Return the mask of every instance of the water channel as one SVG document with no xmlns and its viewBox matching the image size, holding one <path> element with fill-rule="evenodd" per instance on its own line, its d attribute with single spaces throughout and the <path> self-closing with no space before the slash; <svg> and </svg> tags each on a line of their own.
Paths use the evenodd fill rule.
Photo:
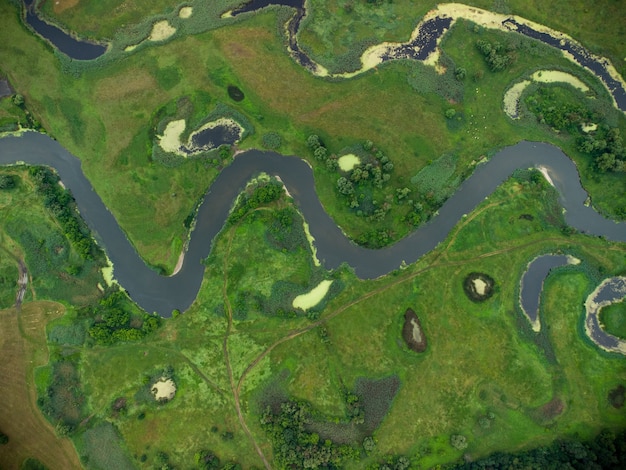
<svg viewBox="0 0 626 470">
<path fill-rule="evenodd" d="M 48 165 L 56 169 L 65 186 L 72 191 L 82 216 L 115 265 L 114 275 L 135 302 L 147 311 L 169 316 L 173 309 L 186 310 L 196 298 L 204 272 L 202 261 L 209 255 L 212 241 L 224 225 L 234 199 L 250 179 L 261 172 L 280 176 L 309 225 L 320 260 L 327 269 L 337 268 L 344 262 L 353 267 L 358 277 L 370 279 L 384 275 L 406 263 L 410 264 L 435 248 L 461 219 L 485 199 L 517 168 L 527 168 L 540 165 L 546 168 L 558 191 L 560 202 L 565 209 L 565 221 L 577 230 L 612 240 L 626 242 L 626 223 L 608 220 L 584 204 L 587 194 L 581 186 L 575 165 L 561 150 L 549 144 L 525 142 L 503 149 L 488 162 L 480 165 L 430 221 L 397 243 L 380 250 L 372 250 L 357 245 L 350 241 L 324 210 L 315 191 L 313 173 L 309 165 L 300 158 L 264 151 L 250 150 L 240 154 L 219 175 L 209 189 L 200 207 L 182 268 L 174 277 L 164 277 L 149 268 L 138 255 L 113 217 L 82 172 L 80 161 L 47 135 L 27 131 L 20 137 L 11 136 L 0 139 L 0 164 L 13 164 L 19 162 Z"/>
</svg>

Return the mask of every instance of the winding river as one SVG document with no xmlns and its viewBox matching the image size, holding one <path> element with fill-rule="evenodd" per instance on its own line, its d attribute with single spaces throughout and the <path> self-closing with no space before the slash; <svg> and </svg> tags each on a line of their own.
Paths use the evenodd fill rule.
<svg viewBox="0 0 626 470">
<path fill-rule="evenodd" d="M 406 263 L 410 264 L 435 248 L 461 219 L 495 190 L 515 169 L 542 166 L 548 173 L 559 194 L 560 202 L 566 211 L 565 218 L 568 224 L 580 231 L 612 240 L 626 242 L 626 224 L 608 220 L 584 204 L 587 194 L 581 186 L 575 165 L 561 150 L 549 144 L 525 142 L 503 149 L 488 162 L 480 165 L 430 221 L 400 241 L 384 249 L 374 250 L 363 248 L 350 241 L 324 210 L 316 194 L 312 170 L 304 160 L 293 156 L 282 156 L 276 153 L 251 150 L 239 154 L 230 165 L 223 170 L 210 187 L 200 207 L 182 267 L 176 275 L 169 277 L 162 276 L 146 266 L 138 255 L 113 217 L 82 172 L 80 161 L 47 135 L 27 131 L 20 137 L 11 136 L 0 139 L 0 164 L 26 163 L 51 166 L 56 169 L 65 186 L 72 191 L 82 216 L 115 266 L 115 277 L 135 302 L 147 311 L 168 317 L 174 309 L 185 311 L 195 299 L 203 277 L 204 266 L 201 262 L 210 252 L 212 241 L 224 225 L 234 200 L 249 180 L 261 172 L 279 176 L 309 225 L 319 258 L 327 269 L 333 269 L 344 263 L 352 266 L 359 278 L 372 279 L 384 275 Z"/>
<path fill-rule="evenodd" d="M 409 41 L 402 43 L 383 43 L 368 48 L 361 56 L 361 69 L 352 72 L 332 74 L 324 67 L 316 62 L 303 51 L 298 42 L 298 32 L 302 21 L 306 14 L 305 0 L 251 0 L 224 14 L 224 18 L 257 11 L 268 6 L 277 5 L 293 7 L 295 12 L 291 19 L 284 25 L 287 35 L 289 52 L 296 62 L 317 76 L 328 76 L 338 78 L 349 78 L 365 72 L 384 62 L 397 59 L 410 59 L 429 62 L 432 66 L 438 57 L 438 44 L 442 37 L 458 19 L 467 19 L 486 28 L 497 29 L 520 34 L 540 41 L 563 52 L 565 56 L 574 63 L 590 71 L 601 81 L 611 96 L 615 107 L 626 113 L 626 83 L 608 59 L 592 54 L 574 39 L 560 32 L 517 16 L 499 14 L 458 3 L 446 3 L 440 4 L 426 15 L 415 28 Z M 34 6 L 35 0 L 23 0 L 25 7 L 25 19 L 32 29 L 47 40 L 55 47 L 73 59 L 82 60 L 96 59 L 107 52 L 108 46 L 80 40 L 40 18 Z"/>
</svg>

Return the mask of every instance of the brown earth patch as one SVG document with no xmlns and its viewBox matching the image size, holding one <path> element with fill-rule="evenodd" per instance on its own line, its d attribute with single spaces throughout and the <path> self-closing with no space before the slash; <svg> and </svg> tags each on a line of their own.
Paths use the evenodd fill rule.
<svg viewBox="0 0 626 470">
<path fill-rule="evenodd" d="M 48 360 L 48 352 L 45 336 L 45 324 L 64 313 L 64 307 L 54 302 L 29 302 L 22 305 L 19 317 L 15 309 L 0 310 L 0 383 L 2 383 L 2 400 L 0 400 L 0 421 L 3 425 L 3 430 L 9 437 L 9 443 L 3 447 L 0 453 L 0 468 L 19 468 L 22 461 L 28 457 L 36 458 L 49 468 L 79 469 L 81 465 L 75 450 L 70 440 L 58 438 L 53 428 L 40 412 L 36 404 L 36 392 L 33 381 L 34 368 L 46 364 Z"/>
<path fill-rule="evenodd" d="M 565 404 L 560 398 L 556 397 L 542 406 L 532 411 L 531 414 L 532 419 L 541 425 L 545 425 L 553 422 L 556 418 L 562 414 L 565 409 Z"/>
<path fill-rule="evenodd" d="M 409 308 L 406 311 L 404 316 L 405 320 L 402 332 L 402 337 L 409 348 L 414 351 L 420 353 L 425 351 L 427 347 L 427 341 L 419 319 L 413 310 Z"/>
<path fill-rule="evenodd" d="M 40 5 L 40 9 L 43 4 L 47 2 L 51 2 L 53 6 L 53 10 L 55 14 L 59 14 L 66 10 L 75 6 L 79 3 L 80 0 L 44 0 Z"/>
<path fill-rule="evenodd" d="M 609 402 L 614 408 L 619 409 L 623 407 L 625 401 L 626 395 L 626 387 L 620 384 L 619 386 L 611 390 L 608 394 L 608 398 Z"/>
<path fill-rule="evenodd" d="M 145 70 L 137 69 L 132 68 L 121 74 L 101 80 L 98 85 L 95 94 L 98 101 L 111 101 L 116 102 L 123 98 L 126 98 L 132 95 L 152 92 L 158 86 L 153 76 Z"/>
</svg>

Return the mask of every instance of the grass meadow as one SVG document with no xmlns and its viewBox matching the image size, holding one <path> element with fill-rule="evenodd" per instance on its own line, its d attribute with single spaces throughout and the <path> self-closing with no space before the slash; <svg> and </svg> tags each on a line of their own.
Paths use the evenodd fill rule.
<svg viewBox="0 0 626 470">
<path fill-rule="evenodd" d="M 458 225 L 445 242 L 419 262 L 376 281 L 358 281 L 347 269 L 329 274 L 344 286 L 325 306 L 316 319 L 258 309 L 281 281 L 289 280 L 306 291 L 323 275 L 313 265 L 305 243 L 290 252 L 279 248 L 270 236 L 275 217 L 289 206 L 284 200 L 256 209 L 221 232 L 210 257 L 199 297 L 189 311 L 168 321 L 158 332 L 138 342 L 78 349 L 81 386 L 87 399 L 83 413 L 91 419 L 75 437 L 80 456 L 98 459 L 89 449 L 89 440 L 100 434 L 123 454 L 107 453 L 106 457 L 125 459 L 144 469 L 166 462 L 174 466 L 191 466 L 198 451 L 211 451 L 222 463 L 238 461 L 245 469 L 262 464 L 255 443 L 269 462 L 273 456 L 271 443 L 259 424 L 262 403 L 283 396 L 309 402 L 324 432 L 346 421 L 345 390 L 354 390 L 361 379 L 399 378 L 399 389 L 380 427 L 373 432 L 377 447 L 360 461 L 346 461 L 347 469 L 381 461 L 388 455 L 406 455 L 416 465 L 427 467 L 457 460 L 463 454 L 449 445 L 450 436 L 457 433 L 467 437 L 468 451 L 475 459 L 495 451 L 514 451 L 544 444 L 565 436 L 592 437 L 601 427 L 619 428 L 624 425 L 622 413 L 609 405 L 607 393 L 626 380 L 626 367 L 617 356 L 603 353 L 583 336 L 583 301 L 603 276 L 623 274 L 626 269 L 624 246 L 577 234 L 563 235 L 561 213 L 555 209 L 554 196 L 545 183 L 523 176 L 509 180 Z M 528 262 L 540 253 L 572 253 L 584 263 L 554 273 L 547 279 L 541 310 L 542 333 L 534 334 L 518 307 L 519 281 Z M 419 355 L 408 349 L 401 339 L 403 312 L 410 307 L 419 314 L 430 347 Z M 473 271 L 486 273 L 496 281 L 494 296 L 482 303 L 472 303 L 463 290 L 463 279 Z M 148 391 L 150 383 L 165 373 L 174 378 L 178 392 L 171 402 L 156 404 Z M 348 439 L 350 428 L 335 427 L 335 438 Z M 247 315 L 237 318 L 237 306 L 244 294 Z M 236 412 L 238 406 L 250 436 L 244 431 Z M 555 413 L 549 403 L 563 404 Z M 283 305 L 298 294 L 295 288 Z"/>
<path fill-rule="evenodd" d="M 184 224 L 219 169 L 203 160 L 190 160 L 172 169 L 151 160 L 157 125 L 164 118 L 158 111 L 182 97 L 202 96 L 207 115 L 220 103 L 226 103 L 249 119 L 256 132 L 241 143 L 241 148 L 262 146 L 262 135 L 274 131 L 282 137 L 281 152 L 298 154 L 310 160 L 317 174 L 316 185 L 326 208 L 350 236 L 357 239 L 372 225 L 348 208 L 335 190 L 337 174 L 328 171 L 306 151 L 304 142 L 309 133 L 317 133 L 333 154 L 371 138 L 394 163 L 390 188 L 408 188 L 418 195 L 420 188 L 410 184 L 409 178 L 446 153 L 457 157 L 455 177 L 467 175 L 470 162 L 523 138 L 550 141 L 563 147 L 576 159 L 595 204 L 611 215 L 626 204 L 611 188 L 623 188 L 623 178 L 611 175 L 591 178 L 590 164 L 575 152 L 573 139 L 557 135 L 529 119 L 519 123 L 511 122 L 502 111 L 502 96 L 506 88 L 527 70 L 545 67 L 572 67 L 552 52 L 525 53 L 529 46 L 518 37 L 504 39 L 520 43 L 517 64 L 503 72 L 490 73 L 472 44 L 477 37 L 494 38 L 498 33 L 474 33 L 471 27 L 460 23 L 444 41 L 444 49 L 455 67 L 464 67 L 469 71 L 466 81 L 455 84 L 457 100 L 452 104 L 445 92 L 449 78 L 438 78 L 411 64 L 392 63 L 356 79 L 332 83 L 312 77 L 287 56 L 282 38 L 277 34 L 275 12 L 266 12 L 203 34 L 183 36 L 113 61 L 68 75 L 50 49 L 15 21 L 16 11 L 10 5 L 2 6 L 6 26 L 2 34 L 17 39 L 1 52 L 9 77 L 47 131 L 83 160 L 83 169 L 146 262 L 167 272 L 172 270 L 188 232 Z M 402 221 L 405 209 L 391 202 L 391 211 L 379 225 L 390 232 L 393 240 L 401 237 L 413 227 Z M 227 86 L 233 84 L 240 88 L 247 98 L 237 104 L 228 97 Z M 443 116 L 449 108 L 455 108 L 458 117 L 451 121 Z M 415 91 L 410 82 L 424 82 L 427 89 Z M 483 75 L 478 83 L 468 77 L 479 70 Z M 624 117 L 615 118 L 620 127 L 626 130 Z M 37 55 L 36 65 L 22 58 Z M 45 85 L 36 78 L 45 74 Z M 581 72 L 589 83 L 594 79 Z"/>
<path fill-rule="evenodd" d="M 391 455 L 405 455 L 417 469 L 488 455 L 531 448 L 565 437 L 592 438 L 602 427 L 624 428 L 624 414 L 609 403 L 608 393 L 626 382 L 624 359 L 601 351 L 583 335 L 584 299 L 604 277 L 626 273 L 626 246 L 566 230 L 553 189 L 524 170 L 507 181 L 458 224 L 445 241 L 419 261 L 377 280 L 361 281 L 346 267 L 330 273 L 314 264 L 298 212 L 287 197 L 253 209 L 224 228 L 214 242 L 198 297 L 190 309 L 141 339 L 104 346 L 88 340 L 81 309 L 101 297 L 99 264 L 81 260 L 43 205 L 25 169 L 13 166 L 0 171 L 18 178 L 17 188 L 0 191 L 0 347 L 7 352 L 0 373 L 12 388 L 0 414 L 18 459 L 34 457 L 51 466 L 64 461 L 63 468 L 192 467 L 207 452 L 218 456 L 222 465 L 237 462 L 244 468 L 270 466 L 277 452 L 260 419 L 265 407 L 289 398 L 309 402 L 321 440 L 332 437 L 352 445 L 357 458 L 345 458 L 348 469 L 374 465 Z M 139 46 L 134 53 L 122 54 L 119 45 L 148 32 L 152 19 L 175 18 L 178 9 L 162 1 L 45 2 L 44 13 L 80 34 L 94 38 L 116 37 L 110 58 L 79 65 L 57 54 L 20 24 L 14 4 L 0 3 L 0 60 L 5 74 L 45 130 L 81 159 L 84 172 L 147 263 L 169 273 L 174 269 L 197 204 L 223 163 L 192 158 L 173 168 L 152 160 L 155 139 L 164 122 L 180 113 L 197 122 L 225 105 L 246 118 L 253 129 L 238 148 L 261 148 L 268 133 L 278 134 L 281 153 L 300 155 L 312 164 L 321 201 L 339 225 L 354 239 L 373 227 L 387 229 L 395 240 L 409 232 L 395 189 L 408 188 L 416 199 L 422 192 L 443 200 L 471 170 L 474 162 L 522 139 L 551 141 L 574 159 L 594 205 L 614 216 L 626 207 L 626 181 L 622 174 L 595 174 L 590 159 L 576 151 L 575 137 L 549 129 L 524 109 L 520 121 L 509 120 L 501 109 L 504 91 L 513 83 L 544 67 L 572 72 L 589 85 L 607 122 L 626 133 L 626 118 L 613 110 L 599 82 L 552 51 L 527 40 L 459 21 L 442 43 L 448 72 L 439 75 L 422 65 L 402 61 L 386 64 L 357 78 L 338 82 L 314 78 L 287 55 L 277 10 L 221 22 L 215 16 L 217 9 L 237 2 L 217 2 L 204 14 L 213 21 L 202 29 L 199 18 L 164 43 Z M 316 1 L 300 35 L 301 44 L 323 63 L 349 64 L 368 40 L 404 40 L 433 2 L 357 3 L 349 13 L 345 1 L 330 5 Z M 314 158 L 305 141 L 310 134 L 316 134 L 332 154 L 340 154 L 371 139 L 395 164 L 389 183 L 389 213 L 377 225 L 348 208 L 335 187 L 338 175 Z M 623 15 L 613 1 L 584 6 L 581 1 L 544 3 L 509 1 L 471 3 L 509 11 L 571 34 L 597 53 L 623 59 Z M 557 252 L 576 255 L 583 263 L 554 271 L 545 282 L 540 314 L 542 331 L 534 334 L 519 307 L 519 281 L 529 261 L 541 254 Z M 517 51 L 517 61 L 503 72 L 491 73 L 474 44 L 478 38 L 508 44 Z M 37 401 L 52 385 L 67 392 L 55 406 L 72 414 L 73 429 L 53 429 L 37 409 Z M 410 351 L 401 338 L 405 309 L 416 311 L 430 346 L 422 355 Z M 470 301 L 463 290 L 463 281 L 470 272 L 483 272 L 495 280 L 495 294 L 481 304 Z M 290 302 L 325 279 L 335 281 L 322 305 L 306 313 L 294 310 Z M 12 310 L 19 259 L 24 259 L 32 276 L 20 317 Z M 354 396 L 383 421 L 371 434 L 376 444 L 365 453 L 360 439 L 372 416 L 360 423 Z M 149 388 L 160 377 L 171 377 L 178 389 L 171 402 L 155 402 Z M 23 109 L 1 100 L 0 123 L 22 118 Z M 608 328 L 623 332 L 621 304 L 604 313 Z M 390 384 L 400 383 L 389 410 L 373 397 Z M 236 102 L 227 95 L 230 84 L 240 88 L 246 99 Z M 461 435 L 468 441 L 464 451 L 453 448 L 450 438 Z M 75 449 L 54 434 L 72 433 Z M 467 70 L 464 81 L 453 78 L 456 68 Z M 44 330 L 50 347 L 50 363 L 44 345 Z M 580 97 L 563 86 L 572 102 Z"/>
</svg>

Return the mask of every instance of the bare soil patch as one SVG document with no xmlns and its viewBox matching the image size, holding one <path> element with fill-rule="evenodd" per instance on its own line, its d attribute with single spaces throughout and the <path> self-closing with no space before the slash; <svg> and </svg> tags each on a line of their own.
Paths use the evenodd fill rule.
<svg viewBox="0 0 626 470">
<path fill-rule="evenodd" d="M 427 340 L 419 319 L 415 312 L 410 308 L 406 310 L 404 317 L 405 320 L 402 332 L 402 337 L 409 348 L 414 351 L 420 353 L 425 351 L 427 347 Z"/>
<path fill-rule="evenodd" d="M 554 421 L 557 417 L 561 415 L 565 409 L 565 404 L 560 398 L 556 397 L 550 401 L 542 406 L 532 411 L 531 414 L 532 419 L 536 421 L 539 425 L 545 425 L 550 423 Z"/>
<path fill-rule="evenodd" d="M 79 3 L 79 0 L 49 0 L 47 1 L 52 1 L 53 5 L 53 10 L 55 14 L 59 14 L 66 10 L 75 6 Z"/>
<path fill-rule="evenodd" d="M 36 404 L 36 393 L 33 381 L 33 369 L 44 364 L 49 360 L 45 338 L 45 325 L 51 320 L 64 313 L 64 308 L 59 304 L 51 302 L 30 302 L 23 305 L 19 316 L 15 309 L 0 310 L 0 354 L 3 359 L 0 363 L 0 383 L 2 384 L 3 398 L 0 402 L 0 419 L 3 431 L 9 436 L 9 440 L 0 453 L 0 468 L 18 468 L 26 457 L 36 458 L 49 468 L 62 468 L 67 469 L 82 468 L 72 443 L 67 439 L 58 438 L 53 428 L 40 412 Z"/>
</svg>

